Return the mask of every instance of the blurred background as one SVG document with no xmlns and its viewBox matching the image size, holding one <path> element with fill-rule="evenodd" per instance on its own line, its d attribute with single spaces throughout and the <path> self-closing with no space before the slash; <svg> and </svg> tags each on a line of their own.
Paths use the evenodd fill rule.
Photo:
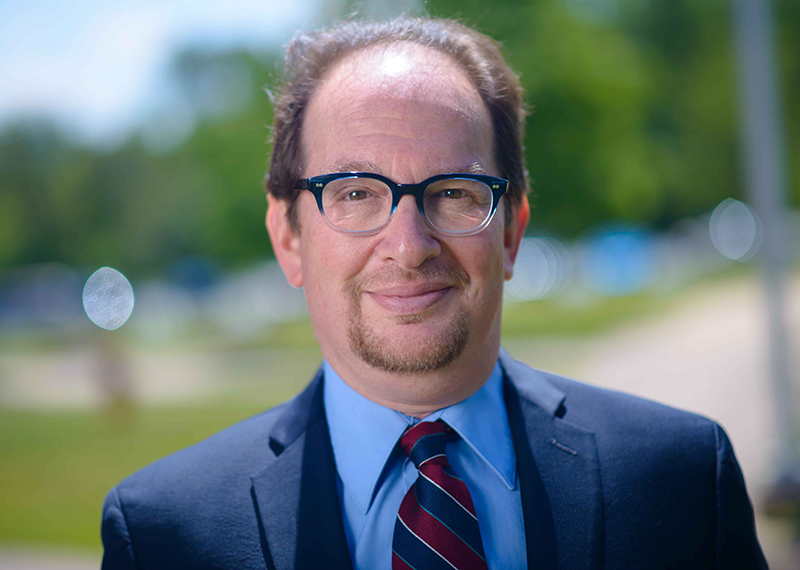
<svg viewBox="0 0 800 570">
<path fill-rule="evenodd" d="M 344 0 L 104 1 L 23 3 L 0 0 L 0 568 L 97 568 L 101 554 L 99 527 L 103 495 L 121 478 L 150 462 L 289 397 L 301 389 L 320 362 L 301 292 L 288 287 L 273 258 L 264 226 L 270 90 L 278 83 L 282 47 L 295 32 L 354 12 L 371 17 L 426 13 L 459 18 L 501 41 L 510 63 L 521 75 L 530 111 L 525 142 L 533 187 L 531 224 L 522 246 L 515 277 L 507 284 L 503 342 L 511 354 L 531 365 L 705 414 L 723 424 L 733 441 L 755 504 L 760 538 L 773 570 L 798 568 L 800 528 L 797 401 L 800 342 L 800 6 L 795 0 L 492 0 L 369 0 L 355 5 Z"/>
</svg>

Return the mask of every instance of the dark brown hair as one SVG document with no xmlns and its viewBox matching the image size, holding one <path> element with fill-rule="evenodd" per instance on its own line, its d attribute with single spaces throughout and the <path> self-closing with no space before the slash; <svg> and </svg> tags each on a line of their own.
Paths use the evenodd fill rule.
<svg viewBox="0 0 800 570">
<path fill-rule="evenodd" d="M 504 60 L 498 44 L 491 38 L 453 20 L 443 19 L 402 17 L 384 22 L 347 21 L 319 31 L 299 32 L 290 42 L 286 50 L 281 85 L 274 99 L 274 119 L 272 133 L 272 153 L 266 183 L 266 190 L 277 198 L 289 200 L 288 216 L 293 228 L 299 229 L 295 205 L 298 191 L 294 189 L 302 171 L 301 129 L 307 107 L 316 88 L 332 65 L 346 55 L 376 45 L 406 42 L 434 49 L 452 57 L 463 69 L 474 84 L 489 112 L 493 124 L 495 162 L 502 177 L 509 180 L 506 213 L 507 222 L 528 191 L 527 174 L 524 163 L 522 140 L 525 114 L 523 109 L 521 88 L 517 77 Z"/>
</svg>

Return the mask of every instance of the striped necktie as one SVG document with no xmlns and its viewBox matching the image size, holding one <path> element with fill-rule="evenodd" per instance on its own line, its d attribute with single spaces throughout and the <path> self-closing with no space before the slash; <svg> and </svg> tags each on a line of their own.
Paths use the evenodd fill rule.
<svg viewBox="0 0 800 570">
<path fill-rule="evenodd" d="M 400 445 L 419 471 L 419 476 L 402 501 L 395 524 L 392 555 L 392 570 L 486 570 L 487 566 L 474 506 L 466 485 L 452 470 L 447 460 L 445 449 L 446 436 L 454 431 L 441 421 L 433 422 L 422 422 L 408 428 L 401 438 Z"/>
</svg>

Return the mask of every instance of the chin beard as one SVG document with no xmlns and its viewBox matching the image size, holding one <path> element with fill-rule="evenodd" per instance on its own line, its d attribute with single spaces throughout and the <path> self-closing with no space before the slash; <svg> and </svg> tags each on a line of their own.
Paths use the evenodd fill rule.
<svg viewBox="0 0 800 570">
<path fill-rule="evenodd" d="M 350 283 L 347 288 L 351 303 L 350 308 L 348 333 L 350 348 L 354 354 L 374 368 L 392 373 L 411 374 L 440 370 L 450 365 L 465 351 L 470 335 L 470 324 L 468 315 L 462 308 L 453 321 L 442 334 L 413 351 L 393 349 L 389 338 L 383 337 L 370 327 L 362 312 L 362 300 L 364 291 L 384 283 L 401 283 L 415 280 L 434 280 L 449 284 L 457 290 L 464 290 L 469 284 L 469 276 L 458 267 L 439 266 L 427 263 L 413 270 L 403 269 L 395 267 L 387 269 L 378 274 Z M 398 316 L 395 320 L 399 327 L 423 322 L 427 318 L 424 314 Z M 413 331 L 409 330 L 408 334 L 413 335 Z"/>
<path fill-rule="evenodd" d="M 452 325 L 438 337 L 415 353 L 394 351 L 389 348 L 387 339 L 380 336 L 366 324 L 359 309 L 353 317 L 348 331 L 350 347 L 354 354 L 372 367 L 388 372 L 402 374 L 415 374 L 440 370 L 450 365 L 464 352 L 469 340 L 469 323 L 467 315 L 462 311 L 456 317 Z M 423 321 L 422 317 L 414 319 L 403 319 L 404 324 Z"/>
</svg>

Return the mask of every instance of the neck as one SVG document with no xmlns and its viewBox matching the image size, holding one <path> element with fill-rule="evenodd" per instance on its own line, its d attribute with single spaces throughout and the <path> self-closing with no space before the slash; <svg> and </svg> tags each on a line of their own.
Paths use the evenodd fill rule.
<svg viewBox="0 0 800 570">
<path fill-rule="evenodd" d="M 480 389 L 492 373 L 499 355 L 499 340 L 483 350 L 466 351 L 459 359 L 442 369 L 429 372 L 413 374 L 388 372 L 383 370 L 377 370 L 361 360 L 345 360 L 333 355 L 324 355 L 330 365 L 347 385 L 362 396 L 382 406 L 416 418 L 422 419 L 439 410 L 465 400 Z"/>
</svg>

